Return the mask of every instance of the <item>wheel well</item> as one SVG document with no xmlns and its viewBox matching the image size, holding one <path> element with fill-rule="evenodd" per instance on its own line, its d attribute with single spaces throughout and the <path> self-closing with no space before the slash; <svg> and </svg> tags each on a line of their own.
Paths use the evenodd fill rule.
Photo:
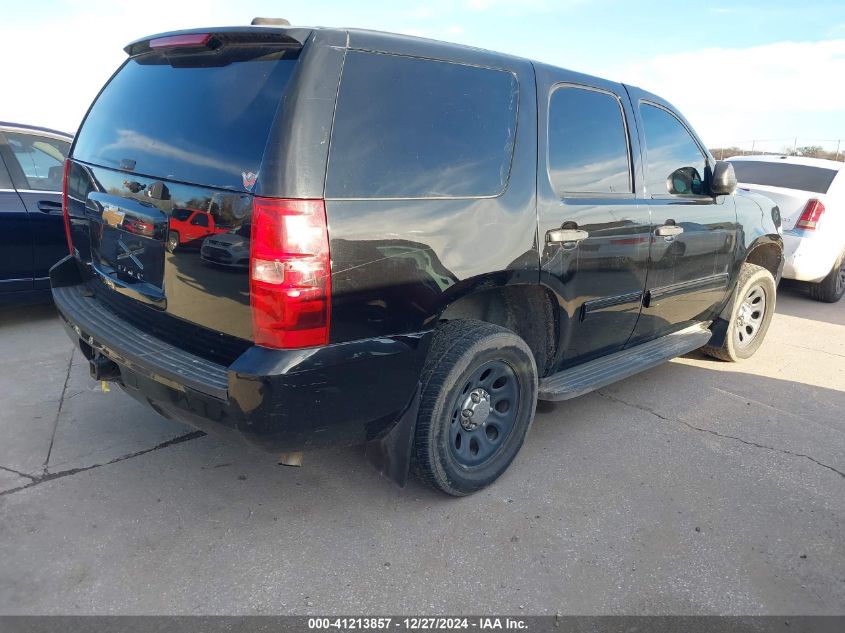
<svg viewBox="0 0 845 633">
<path fill-rule="evenodd" d="M 532 351 L 540 376 L 546 375 L 555 357 L 557 336 L 557 325 L 556 304 L 548 290 L 538 285 L 517 285 L 487 289 L 461 298 L 449 305 L 441 316 L 441 321 L 460 319 L 474 319 L 506 327 L 514 332 L 524 340 Z"/>
<path fill-rule="evenodd" d="M 746 257 L 745 262 L 758 265 L 770 271 L 777 282 L 779 276 L 782 256 L 782 251 L 776 244 L 762 244 L 753 248 Z"/>
</svg>

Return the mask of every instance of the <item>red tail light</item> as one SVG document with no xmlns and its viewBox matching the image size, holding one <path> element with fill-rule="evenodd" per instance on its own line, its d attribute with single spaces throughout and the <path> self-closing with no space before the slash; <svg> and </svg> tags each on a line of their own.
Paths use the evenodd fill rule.
<svg viewBox="0 0 845 633">
<path fill-rule="evenodd" d="M 62 196 L 62 207 L 66 239 L 70 255 L 74 255 L 74 251 L 71 234 L 71 229 L 69 216 L 68 195 L 68 188 L 69 174 L 71 162 L 70 159 L 66 159 L 64 165 Z"/>
<path fill-rule="evenodd" d="M 194 33 L 192 34 L 187 34 L 167 36 L 150 40 L 149 45 L 150 49 L 177 48 L 203 48 L 208 46 L 213 36 L 208 33 Z"/>
<path fill-rule="evenodd" d="M 825 210 L 823 203 L 816 199 L 809 199 L 802 212 L 800 217 L 796 223 L 795 228 L 807 230 L 815 230 L 818 222 Z"/>
<path fill-rule="evenodd" d="M 330 257 L 325 205 L 323 200 L 286 200 L 255 197 L 253 203 L 250 251 L 250 289 L 254 340 L 257 345 L 274 348 L 301 348 L 328 344 L 330 309 Z"/>
</svg>

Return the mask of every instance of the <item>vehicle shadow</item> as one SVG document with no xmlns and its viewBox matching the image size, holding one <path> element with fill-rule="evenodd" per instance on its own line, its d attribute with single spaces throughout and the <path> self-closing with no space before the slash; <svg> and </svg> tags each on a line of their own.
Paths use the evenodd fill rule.
<svg viewBox="0 0 845 633">
<path fill-rule="evenodd" d="M 55 307 L 52 302 L 44 302 L 33 304 L 7 306 L 0 309 L 0 327 L 12 326 L 15 325 L 47 321 L 57 318 L 57 313 Z"/>
<path fill-rule="evenodd" d="M 782 280 L 778 288 L 778 298 L 776 312 L 780 314 L 838 325 L 845 325 L 845 298 L 836 303 L 827 303 L 816 301 L 810 297 L 805 285 L 789 280 Z"/>
</svg>

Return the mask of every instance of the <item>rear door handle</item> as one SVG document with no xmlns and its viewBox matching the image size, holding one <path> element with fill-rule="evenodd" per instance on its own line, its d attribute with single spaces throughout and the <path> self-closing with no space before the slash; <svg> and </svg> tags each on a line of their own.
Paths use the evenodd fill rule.
<svg viewBox="0 0 845 633">
<path fill-rule="evenodd" d="M 42 212 L 47 213 L 51 213 L 62 212 L 62 204 L 58 202 L 46 200 L 42 200 L 37 202 L 37 208 Z"/>
<path fill-rule="evenodd" d="M 547 232 L 547 243 L 576 243 L 586 239 L 589 235 L 588 231 L 577 229 L 556 229 Z"/>
<path fill-rule="evenodd" d="M 673 237 L 682 234 L 684 231 L 683 227 L 672 225 L 667 225 L 659 226 L 655 231 L 655 235 L 665 237 Z"/>
</svg>

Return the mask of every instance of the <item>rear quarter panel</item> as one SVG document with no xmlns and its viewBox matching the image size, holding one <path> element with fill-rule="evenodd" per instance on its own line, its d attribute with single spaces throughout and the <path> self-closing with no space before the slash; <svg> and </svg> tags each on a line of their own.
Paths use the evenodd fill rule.
<svg viewBox="0 0 845 633">
<path fill-rule="evenodd" d="M 446 306 L 460 297 L 487 287 L 539 282 L 539 254 L 537 250 L 536 185 L 536 94 L 533 67 L 528 61 L 465 48 L 453 47 L 414 38 L 388 38 L 376 33 L 351 32 L 350 49 L 376 51 L 498 69 L 513 73 L 518 82 L 518 107 L 514 151 L 507 188 L 497 197 L 450 199 L 326 199 L 332 262 L 332 341 L 338 342 L 370 337 L 419 332 L 432 329 Z"/>
</svg>

